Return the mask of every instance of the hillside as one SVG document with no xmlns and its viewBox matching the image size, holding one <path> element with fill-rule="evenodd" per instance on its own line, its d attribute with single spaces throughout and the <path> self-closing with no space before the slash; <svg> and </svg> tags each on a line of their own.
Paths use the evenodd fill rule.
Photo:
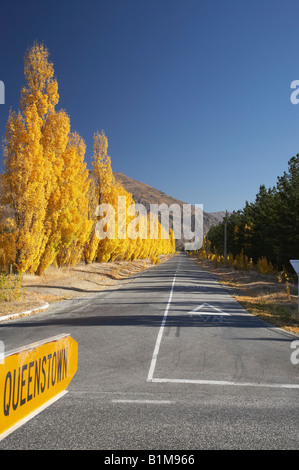
<svg viewBox="0 0 299 470">
<path fill-rule="evenodd" d="M 173 197 L 168 195 L 161 191 L 149 185 L 133 179 L 119 172 L 114 172 L 115 180 L 121 182 L 125 189 L 133 195 L 133 198 L 136 203 L 141 203 L 149 210 L 150 204 L 160 204 L 164 203 L 168 205 L 177 204 L 181 207 L 186 203 Z M 211 226 L 219 224 L 222 220 L 226 212 L 222 211 L 220 212 L 209 213 L 205 212 L 203 214 L 203 232 L 205 236 L 207 234 Z M 181 239 L 177 245 L 180 245 L 183 240 Z M 182 223 L 179 221 L 174 221 L 174 223 Z"/>
</svg>

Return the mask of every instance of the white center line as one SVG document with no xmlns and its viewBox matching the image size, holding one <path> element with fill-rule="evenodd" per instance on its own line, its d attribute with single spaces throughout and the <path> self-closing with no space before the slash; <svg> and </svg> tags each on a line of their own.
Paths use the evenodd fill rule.
<svg viewBox="0 0 299 470">
<path fill-rule="evenodd" d="M 177 270 L 179 265 L 179 262 L 172 283 L 170 293 L 167 305 L 164 314 L 158 334 L 155 346 L 153 353 L 149 371 L 147 379 L 147 381 L 152 381 L 158 355 L 161 341 L 163 334 L 163 332 L 167 317 L 169 308 L 171 303 L 176 277 Z"/>
<path fill-rule="evenodd" d="M 156 379 L 152 379 L 152 382 L 161 383 L 177 383 L 190 384 L 211 385 L 230 386 L 253 387 L 277 388 L 297 389 L 299 388 L 299 384 L 283 383 L 270 383 L 272 382 L 267 383 L 247 382 L 238 382 L 228 381 L 214 380 L 180 379 L 158 378 L 154 378 Z"/>
<path fill-rule="evenodd" d="M 170 404 L 175 402 L 168 400 L 155 400 L 137 399 L 114 399 L 113 398 L 112 403 L 124 403 L 149 404 Z"/>
</svg>

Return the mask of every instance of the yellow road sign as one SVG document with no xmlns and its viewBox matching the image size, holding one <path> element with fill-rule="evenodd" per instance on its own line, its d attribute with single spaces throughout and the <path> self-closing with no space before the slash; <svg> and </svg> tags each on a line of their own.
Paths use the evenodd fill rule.
<svg viewBox="0 0 299 470">
<path fill-rule="evenodd" d="M 0 440 L 21 424 L 35 415 L 63 394 L 76 372 L 78 359 L 78 345 L 67 333 L 40 341 L 10 352 L 6 353 L 0 364 Z"/>
</svg>

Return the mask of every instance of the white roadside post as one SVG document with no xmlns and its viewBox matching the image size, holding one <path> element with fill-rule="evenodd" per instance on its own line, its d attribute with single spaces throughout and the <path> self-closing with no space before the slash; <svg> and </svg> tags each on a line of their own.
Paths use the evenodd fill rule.
<svg viewBox="0 0 299 470">
<path fill-rule="evenodd" d="M 299 309 L 299 260 L 290 260 L 290 262 L 297 275 L 298 279 L 298 311 Z"/>
</svg>

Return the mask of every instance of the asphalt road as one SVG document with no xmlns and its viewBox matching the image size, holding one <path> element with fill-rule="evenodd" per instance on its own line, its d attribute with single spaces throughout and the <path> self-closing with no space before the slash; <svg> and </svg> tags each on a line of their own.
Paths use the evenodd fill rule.
<svg viewBox="0 0 299 470">
<path fill-rule="evenodd" d="M 0 324 L 0 338 L 8 350 L 63 333 L 69 333 L 78 344 L 78 370 L 68 388 L 68 393 L 0 442 L 0 449 L 38 449 L 169 450 L 190 449 L 299 449 L 299 366 L 291 363 L 291 342 L 299 338 L 264 323 L 244 310 L 224 287 L 186 255 L 182 253 L 134 278 L 120 289 L 101 293 L 94 297 L 52 305 L 47 311 L 29 317 Z"/>
</svg>

